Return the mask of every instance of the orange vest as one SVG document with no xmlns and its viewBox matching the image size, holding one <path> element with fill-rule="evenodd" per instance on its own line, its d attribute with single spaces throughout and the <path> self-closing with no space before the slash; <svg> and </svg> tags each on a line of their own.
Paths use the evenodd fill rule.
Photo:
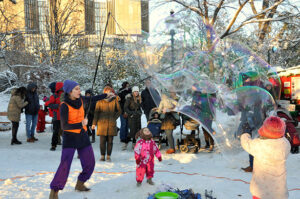
<svg viewBox="0 0 300 199">
<path fill-rule="evenodd" d="M 64 102 L 62 103 L 65 103 L 68 107 L 69 111 L 68 116 L 68 123 L 70 124 L 81 123 L 84 118 L 84 113 L 83 102 L 81 99 L 82 103 L 82 104 L 80 108 L 78 109 L 73 108 L 73 107 L 68 104 Z M 66 130 L 66 131 L 74 133 L 78 133 L 78 135 L 81 131 L 81 129 L 74 129 L 70 130 Z M 83 128 L 86 132 L 87 131 L 87 127 L 85 126 L 83 126 Z"/>
</svg>

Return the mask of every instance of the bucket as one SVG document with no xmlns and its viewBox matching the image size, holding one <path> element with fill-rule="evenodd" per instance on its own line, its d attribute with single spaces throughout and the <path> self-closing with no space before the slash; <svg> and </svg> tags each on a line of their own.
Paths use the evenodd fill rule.
<svg viewBox="0 0 300 199">
<path fill-rule="evenodd" d="M 158 199 L 178 199 L 179 195 L 177 193 L 169 192 L 160 192 L 156 194 L 155 193 L 155 198 Z"/>
</svg>

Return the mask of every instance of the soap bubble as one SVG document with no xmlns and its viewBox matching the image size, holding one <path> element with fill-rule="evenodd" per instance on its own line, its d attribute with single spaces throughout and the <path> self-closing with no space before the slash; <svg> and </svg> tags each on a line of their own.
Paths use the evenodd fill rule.
<svg viewBox="0 0 300 199">
<path fill-rule="evenodd" d="M 257 136 L 257 130 L 261 125 L 269 112 L 276 108 L 275 100 L 280 99 L 280 92 L 281 84 L 278 75 L 273 71 L 270 65 L 252 51 L 241 44 L 231 40 L 224 41 L 219 39 L 215 33 L 212 27 L 201 23 L 201 28 L 199 34 L 195 37 L 184 29 L 176 29 L 177 33 L 173 37 L 174 41 L 171 42 L 168 27 L 161 25 L 163 21 L 156 27 L 160 27 L 154 33 L 153 37 L 149 35 L 150 40 L 141 43 L 137 42 L 135 55 L 141 70 L 149 75 L 152 80 L 152 84 L 150 92 L 157 106 L 162 113 L 180 113 L 189 117 L 198 122 L 201 127 L 208 132 L 214 139 L 218 149 L 225 156 L 238 153 L 242 151 L 239 138 L 241 134 L 245 132 L 252 133 L 253 137 Z M 180 18 L 179 24 L 185 24 L 187 18 Z"/>
</svg>

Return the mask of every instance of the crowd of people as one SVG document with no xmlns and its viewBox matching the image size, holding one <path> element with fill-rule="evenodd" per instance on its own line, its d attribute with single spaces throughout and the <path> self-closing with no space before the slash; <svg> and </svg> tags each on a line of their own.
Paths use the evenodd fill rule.
<svg viewBox="0 0 300 199">
<path fill-rule="evenodd" d="M 166 134 L 169 148 L 166 153 L 171 154 L 176 152 L 174 141 L 173 132 L 180 123 L 180 114 L 174 111 L 178 100 L 176 93 L 171 91 L 166 95 L 161 96 L 160 104 L 156 104 L 153 99 L 153 92 L 157 92 L 151 86 L 150 80 L 146 80 L 144 89 L 141 94 L 138 86 L 131 87 L 128 82 L 124 82 L 121 88 L 117 94 L 110 83 L 105 86 L 101 95 L 94 95 L 92 90 L 86 90 L 85 95 L 81 95 L 80 85 L 76 82 L 69 79 L 62 82 L 54 82 L 49 85 L 52 94 L 49 98 L 43 97 L 45 104 L 41 107 L 37 91 L 37 85 L 33 83 L 28 84 L 27 88 L 23 87 L 12 90 L 10 101 L 8 107 L 8 117 L 12 124 L 12 136 L 11 145 L 23 144 L 17 139 L 17 135 L 21 113 L 25 110 L 27 142 L 32 143 L 38 141 L 35 135 L 35 128 L 39 132 L 45 131 L 45 114 L 49 113 L 52 118 L 53 131 L 50 151 L 55 151 L 58 144 L 62 144 L 62 155 L 60 164 L 50 186 L 51 190 L 50 199 L 58 198 L 58 191 L 63 189 L 66 183 L 75 151 L 77 150 L 83 169 L 78 178 L 75 189 L 79 191 L 90 191 L 84 184 L 92 175 L 95 165 L 95 157 L 91 143 L 95 143 L 95 135 L 100 136 L 100 161 L 112 161 L 111 157 L 113 149 L 113 139 L 120 131 L 120 140 L 123 144 L 122 150 L 127 150 L 129 142 L 132 142 L 132 148 L 134 152 L 137 166 L 136 173 L 137 186 L 141 186 L 145 173 L 147 178 L 147 183 L 153 185 L 154 163 L 154 155 L 162 162 L 161 154 L 153 138 L 153 133 L 147 128 L 142 128 L 141 118 L 144 113 L 149 124 L 153 120 L 160 121 L 160 130 Z M 269 181 L 276 182 L 281 185 L 282 189 L 278 189 L 276 193 L 285 198 L 287 197 L 285 166 L 285 161 L 291 148 L 290 143 L 285 138 L 287 125 L 291 130 L 290 120 L 282 121 L 279 117 L 284 118 L 290 115 L 284 115 L 284 111 L 277 111 L 277 117 L 254 117 L 260 120 L 260 124 L 255 124 L 261 137 L 251 140 L 251 133 L 252 129 L 247 120 L 247 115 L 245 111 L 241 119 L 241 143 L 244 149 L 250 154 L 249 158 L 251 170 L 256 171 L 251 182 L 251 193 L 257 198 L 269 198 L 265 195 L 273 195 L 267 192 L 268 188 L 265 182 Z M 191 105 L 203 111 L 203 107 L 208 101 L 208 95 L 199 93 L 192 99 L 196 102 Z M 206 143 L 205 147 L 212 151 L 214 147 L 214 141 L 210 133 L 214 133 L 209 124 L 209 129 L 204 129 Z M 273 149 L 277 147 L 276 151 L 279 155 L 274 159 L 271 154 L 261 152 L 268 147 Z M 208 124 L 212 123 L 212 115 L 208 111 L 204 114 Z M 120 116 L 121 127 L 117 128 L 117 120 Z M 281 168 L 280 172 L 273 169 L 277 166 Z M 200 97 L 205 100 L 198 103 Z M 271 166 L 265 166 L 265 161 Z M 268 173 L 263 173 L 271 168 Z M 256 114 L 261 113 L 257 109 Z M 275 173 L 277 177 L 272 174 Z"/>
</svg>

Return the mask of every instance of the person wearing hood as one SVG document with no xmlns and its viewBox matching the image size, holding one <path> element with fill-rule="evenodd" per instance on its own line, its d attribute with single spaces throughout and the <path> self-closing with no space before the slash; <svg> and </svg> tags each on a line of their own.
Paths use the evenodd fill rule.
<svg viewBox="0 0 300 199">
<path fill-rule="evenodd" d="M 151 185 L 155 185 L 152 179 L 154 176 L 154 156 L 156 156 L 159 161 L 163 161 L 162 160 L 161 154 L 158 147 L 155 142 L 152 138 L 153 138 L 152 134 L 148 128 L 142 128 L 136 135 L 136 139 L 141 138 L 137 143 L 134 149 L 136 164 L 137 164 L 136 169 L 136 176 L 137 186 L 140 187 L 144 178 L 145 174 L 146 174 L 147 179 L 147 183 Z"/>
<path fill-rule="evenodd" d="M 52 94 L 55 94 L 56 82 L 51 82 L 48 86 L 48 87 L 51 91 Z M 49 112 L 49 116 L 52 117 L 53 117 L 53 110 L 52 109 L 47 107 L 47 108 Z"/>
<path fill-rule="evenodd" d="M 122 83 L 122 87 L 119 91 L 118 95 L 120 98 L 120 104 L 122 112 L 122 113 L 120 116 L 120 120 L 121 124 L 120 129 L 120 141 L 123 143 L 122 150 L 126 150 L 129 141 L 128 134 L 128 116 L 124 110 L 125 100 L 126 102 L 126 96 L 132 92 L 130 87 L 129 83 L 125 81 L 125 82 Z"/>
<path fill-rule="evenodd" d="M 26 107 L 25 106 L 26 124 L 27 142 L 33 142 L 38 141 L 38 139 L 34 137 L 35 131 L 37 125 L 38 117 L 38 112 L 40 107 L 38 94 L 37 93 L 37 85 L 34 83 L 29 83 L 27 87 L 26 100 L 28 103 Z"/>
<path fill-rule="evenodd" d="M 89 138 L 87 131 L 87 127 L 88 121 L 85 117 L 84 104 L 90 101 L 96 101 L 101 100 L 109 96 L 114 96 L 114 94 L 105 94 L 94 96 L 92 98 L 80 95 L 80 87 L 78 83 L 74 81 L 70 80 L 65 80 L 63 84 L 64 96 L 64 100 L 61 104 L 60 108 L 60 112 L 61 126 L 63 130 L 63 140 L 61 160 L 60 164 L 50 185 L 51 190 L 49 199 L 58 199 L 58 191 L 63 189 L 66 184 L 74 154 L 77 149 L 77 153 L 78 152 L 83 171 L 79 174 L 77 182 L 74 190 L 81 191 L 87 191 L 91 190 L 84 185 L 84 184 L 90 177 L 94 171 L 95 163 L 94 153 Z"/>
<path fill-rule="evenodd" d="M 250 184 L 250 191 L 253 196 L 253 199 L 287 199 L 288 197 L 287 181 L 286 176 L 286 161 L 290 152 L 291 146 L 289 142 L 285 137 L 285 132 L 286 126 L 283 120 L 278 117 L 272 116 L 267 118 L 264 122 L 262 126 L 258 131 L 260 137 L 255 139 L 251 139 L 249 132 L 245 132 L 241 136 L 241 144 L 245 151 L 254 156 L 255 159 L 253 167 L 253 173 L 252 178 Z"/>
<path fill-rule="evenodd" d="M 22 144 L 17 138 L 17 133 L 19 125 L 20 119 L 20 117 L 22 110 L 28 103 L 29 102 L 25 101 L 26 93 L 26 88 L 24 87 L 19 87 L 21 88 L 14 89 L 12 90 L 7 112 L 8 119 L 12 122 L 12 136 L 11 145 L 16 144 Z"/>
<path fill-rule="evenodd" d="M 150 112 L 153 108 L 157 107 L 153 99 L 153 95 L 158 96 L 159 96 L 158 92 L 154 89 L 151 83 L 151 81 L 150 79 L 146 79 L 145 82 L 145 88 L 141 93 L 141 97 L 142 101 L 141 105 L 147 120 L 148 122 L 149 120 L 149 116 Z"/>
<path fill-rule="evenodd" d="M 45 106 L 48 106 L 53 112 L 52 122 L 53 126 L 53 130 L 51 146 L 50 150 L 53 151 L 55 151 L 59 141 L 59 133 L 61 128 L 60 121 L 60 106 L 61 100 L 60 102 L 60 97 L 63 92 L 63 82 L 57 82 L 55 85 L 55 92 L 54 94 L 50 96 L 49 100 L 45 103 Z"/>
<path fill-rule="evenodd" d="M 118 96 L 116 97 L 108 97 L 103 100 L 97 102 L 96 105 L 95 109 L 92 129 L 95 129 L 96 124 L 97 126 L 97 136 L 100 136 L 100 148 L 101 156 L 100 161 L 111 161 L 111 156 L 113 145 L 113 137 L 118 135 L 117 134 L 117 130 L 116 121 L 119 117 L 121 114 L 121 110 L 119 102 L 119 98 Z M 108 94 L 110 93 L 114 93 L 114 89 L 109 86 L 105 86 L 103 92 L 104 93 Z M 105 157 L 106 154 L 106 159 Z"/>
</svg>

